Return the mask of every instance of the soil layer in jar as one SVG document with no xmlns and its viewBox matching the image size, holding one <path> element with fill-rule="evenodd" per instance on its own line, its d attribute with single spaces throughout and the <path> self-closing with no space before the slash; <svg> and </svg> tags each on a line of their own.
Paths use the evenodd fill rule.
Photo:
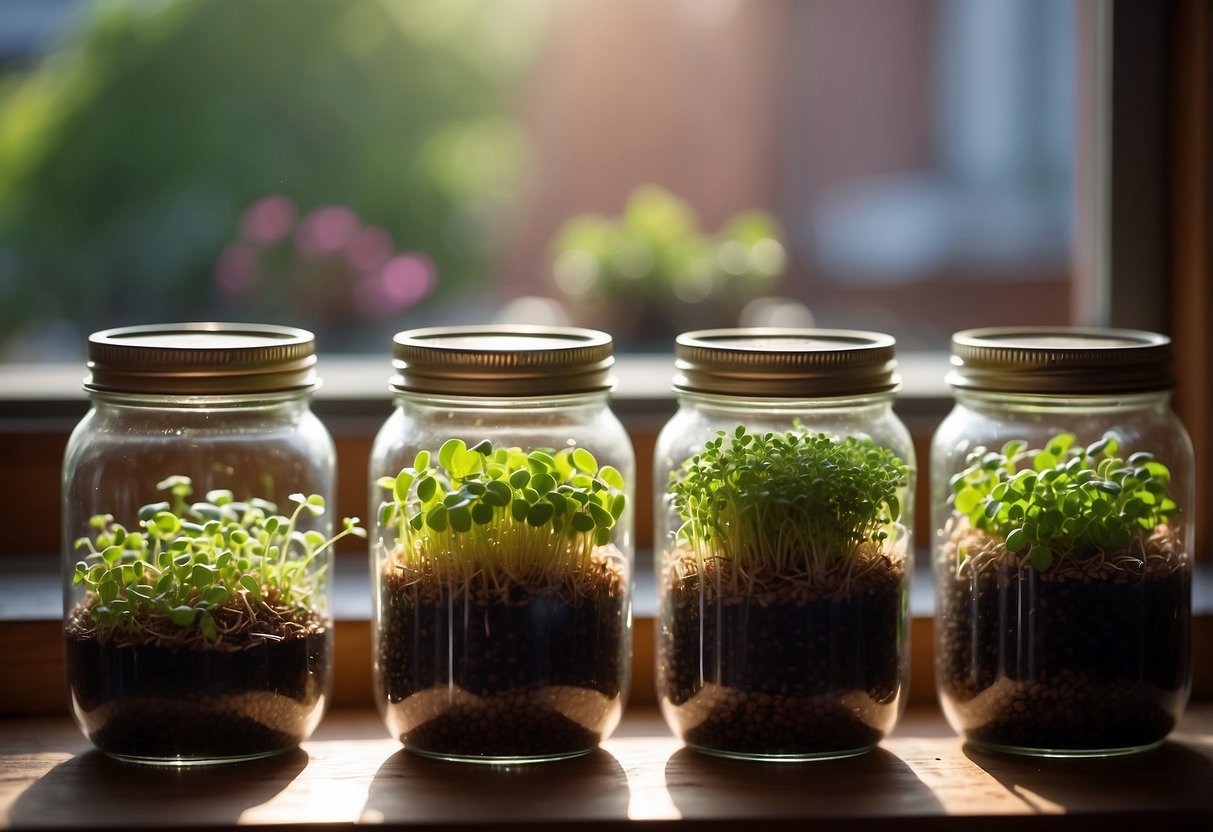
<svg viewBox="0 0 1213 832">
<path fill-rule="evenodd" d="M 254 636 L 215 644 L 133 643 L 103 638 L 69 624 L 65 636 L 68 679 L 73 708 L 88 738 L 105 753 L 138 760 L 175 762 L 214 761 L 262 756 L 288 750 L 309 736 L 321 716 L 329 682 L 332 631 L 317 621 L 277 640 Z"/>
<path fill-rule="evenodd" d="M 704 560 L 702 573 L 695 555 L 681 551 L 667 574 L 659 660 L 659 681 L 663 710 L 689 745 L 708 751 L 745 756 L 810 757 L 862 752 L 876 745 L 898 718 L 904 670 L 904 567 L 878 555 L 846 579 L 841 573 L 812 579 L 804 575 L 742 575 L 729 560 Z"/>
<path fill-rule="evenodd" d="M 959 574 L 940 571 L 937 672 L 943 704 L 969 741 L 997 748 L 1049 751 L 1096 752 L 1147 747 L 1162 740 L 1172 729 L 1186 699 L 1189 643 L 1190 575 L 1186 565 L 1170 557 L 1118 565 L 1112 559 L 1084 564 L 1063 563 L 1042 574 L 1028 565 L 1021 566 L 1002 549 L 1002 556 Z"/>
<path fill-rule="evenodd" d="M 510 581 L 495 585 L 479 575 L 469 581 L 456 582 L 405 570 L 389 562 L 381 587 L 381 617 L 377 643 L 379 692 L 389 728 L 409 750 L 434 756 L 462 759 L 541 759 L 575 755 L 592 750 L 619 721 L 629 671 L 630 647 L 623 576 L 617 560 L 595 554 L 590 569 L 565 581 L 532 587 Z"/>
</svg>

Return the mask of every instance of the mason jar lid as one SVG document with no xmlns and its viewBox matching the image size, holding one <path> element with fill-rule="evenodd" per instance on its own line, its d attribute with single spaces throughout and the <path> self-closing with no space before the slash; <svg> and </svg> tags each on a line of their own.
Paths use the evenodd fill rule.
<svg viewBox="0 0 1213 832">
<path fill-rule="evenodd" d="M 1050 395 L 1099 395 L 1153 392 L 1172 388 L 1170 339 L 1160 334 L 1134 330 L 1068 327 L 992 327 L 957 332 L 952 339 L 951 371 L 947 380 L 953 387 L 977 391 Z"/>
<path fill-rule="evenodd" d="M 612 336 L 602 332 L 580 328 L 509 325 L 429 327 L 401 332 L 394 337 L 392 386 L 396 391 L 422 394 L 500 398 L 572 395 L 612 390 L 615 382 L 610 371 L 614 363 Z"/>
<path fill-rule="evenodd" d="M 116 328 L 93 333 L 88 340 L 88 367 L 91 374 L 83 384 L 88 391 L 106 393 L 195 396 L 263 394 L 313 390 L 318 384 L 313 333 L 301 329 L 263 324 L 191 322 Z"/>
<path fill-rule="evenodd" d="M 879 333 L 848 330 L 761 328 L 739 328 L 687 332 L 677 337 L 675 349 L 676 370 L 674 389 L 686 392 L 765 398 L 816 398 L 866 395 L 894 392 L 899 386 L 899 377 L 895 374 L 894 337 Z"/>
</svg>

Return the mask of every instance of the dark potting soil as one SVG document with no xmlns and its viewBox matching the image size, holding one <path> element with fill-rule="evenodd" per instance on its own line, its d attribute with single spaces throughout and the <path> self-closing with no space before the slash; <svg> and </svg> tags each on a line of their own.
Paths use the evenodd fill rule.
<svg viewBox="0 0 1213 832">
<path fill-rule="evenodd" d="M 430 580 L 407 579 L 394 570 L 385 574 L 381 591 L 381 617 L 377 646 L 379 671 L 377 680 L 389 728 L 409 750 L 440 756 L 475 758 L 538 758 L 570 755 L 592 750 L 620 718 L 629 671 L 630 649 L 622 576 L 613 566 L 577 586 L 550 586 L 538 591 L 515 585 L 504 595 L 490 593 L 480 582 L 455 586 Z"/>
<path fill-rule="evenodd" d="M 1033 569 L 993 563 L 971 575 L 967 571 L 957 578 L 941 574 L 938 585 L 937 674 L 942 704 L 968 740 L 981 744 L 1026 749 L 1084 751 L 1130 749 L 1155 744 L 1169 733 L 1183 708 L 1189 659 L 1190 574 L 1186 566 L 1170 565 L 1138 575 L 1106 568 L 1101 578 L 1065 569 L 1039 573 Z"/>
<path fill-rule="evenodd" d="M 825 586 L 787 591 L 805 579 L 769 576 L 749 592 L 716 593 L 716 568 L 732 569 L 728 562 L 710 562 L 701 598 L 699 574 L 688 574 L 696 560 L 686 557 L 682 580 L 672 580 L 663 612 L 659 651 L 658 682 L 664 711 L 691 746 L 720 753 L 769 756 L 810 756 L 863 751 L 877 744 L 898 718 L 904 669 L 904 569 L 882 557 L 862 576 L 852 578 L 847 594 L 829 592 Z M 731 578 L 725 574 L 720 583 L 728 587 Z"/>
<path fill-rule="evenodd" d="M 72 706 L 87 736 L 101 751 L 126 757 L 153 760 L 213 760 L 258 756 L 291 749 L 310 734 L 320 717 L 328 687 L 331 630 L 322 629 L 277 641 L 261 639 L 244 649 L 102 643 L 90 635 L 66 633 L 66 655 Z"/>
</svg>

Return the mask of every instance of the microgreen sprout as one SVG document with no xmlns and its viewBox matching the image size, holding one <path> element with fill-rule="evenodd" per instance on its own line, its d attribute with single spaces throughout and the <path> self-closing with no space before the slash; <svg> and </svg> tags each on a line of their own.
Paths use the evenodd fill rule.
<svg viewBox="0 0 1213 832">
<path fill-rule="evenodd" d="M 884 545 L 893 533 L 902 510 L 899 495 L 908 485 L 909 468 L 893 453 L 865 437 L 837 437 L 795 429 L 784 433 L 750 433 L 741 425 L 730 435 L 722 431 L 672 473 L 667 491 L 682 524 L 676 533 L 677 542 L 704 558 L 726 558 L 751 571 L 764 567 L 777 574 L 808 573 L 821 576 L 839 563 L 851 568 L 859 552 Z"/>
<path fill-rule="evenodd" d="M 73 586 L 84 586 L 89 617 L 100 632 L 142 634 L 161 640 L 186 641 L 200 637 L 211 644 L 240 629 L 233 622 L 249 625 L 313 609 L 324 580 L 325 565 L 314 563 L 321 554 L 346 535 L 366 536 L 357 518 L 346 518 L 342 532 L 328 538 L 316 529 L 301 529 L 301 517 L 323 515 L 326 501 L 319 495 L 290 494 L 294 506 L 289 516 L 279 515 L 276 504 L 257 497 L 238 502 L 230 490 L 210 490 L 203 501 L 186 503 L 193 490 L 189 477 L 171 476 L 158 484 L 158 490 L 167 491 L 172 499 L 143 506 L 138 512 L 138 531 L 131 531 L 108 514 L 91 517 L 92 535 L 75 540 L 76 549 L 88 549 L 88 555 L 74 566 Z"/>
<path fill-rule="evenodd" d="M 608 465 L 600 466 L 590 450 L 580 447 L 553 451 L 494 448 L 487 439 L 469 448 L 462 439 L 447 440 L 438 452 L 435 466 L 431 451 L 421 450 L 410 467 L 377 482 L 392 495 L 379 508 L 379 526 L 393 532 L 402 563 L 431 569 L 440 577 L 464 581 L 481 573 L 499 587 L 509 579 L 525 584 L 567 576 L 586 568 L 595 549 L 610 544 L 613 528 L 626 508 L 625 483 L 619 470 Z"/>
<path fill-rule="evenodd" d="M 1180 512 L 1178 504 L 1166 494 L 1171 475 L 1167 467 L 1145 451 L 1121 459 L 1119 438 L 1111 432 L 1087 447 L 1075 444 L 1075 435 L 1065 433 L 1052 437 L 1042 449 L 1030 449 L 1023 440 L 1008 441 L 998 453 L 979 446 L 966 457 L 966 467 L 951 479 L 953 509 L 968 520 L 969 525 L 1004 541 L 1006 550 L 1025 558 L 1037 571 L 1045 571 L 1058 561 L 1082 561 L 1090 557 L 1127 550 L 1143 541 Z"/>
</svg>

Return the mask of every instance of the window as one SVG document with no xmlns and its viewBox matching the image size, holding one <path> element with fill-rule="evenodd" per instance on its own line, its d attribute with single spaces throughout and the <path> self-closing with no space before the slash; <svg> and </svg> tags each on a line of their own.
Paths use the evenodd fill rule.
<svg viewBox="0 0 1213 832">
<path fill-rule="evenodd" d="M 959 326 L 1017 322 L 1065 323 L 1077 317 L 1074 283 L 1077 4 L 1044 0 L 909 0 L 905 2 L 682 0 L 317 2 L 182 0 L 157 3 L 62 1 L 47 4 L 9 3 L 0 96 L 0 359 L 78 359 L 86 333 L 106 326 L 164 319 L 259 319 L 313 328 L 326 352 L 382 353 L 391 333 L 410 326 L 487 320 L 567 320 L 608 329 L 625 349 L 665 352 L 675 332 L 704 325 L 799 323 L 887 330 L 907 349 L 941 349 Z"/>
<path fill-rule="evenodd" d="M 1197 448 L 1204 514 L 1213 510 L 1208 380 L 1212 314 L 1209 275 L 1210 18 L 1203 3 L 882 0 L 376 0 L 225 3 L 220 0 L 0 0 L 0 408 L 8 466 L 32 477 L 0 493 L 37 513 L 56 510 L 56 438 L 77 408 L 84 335 L 106 326 L 168 319 L 258 319 L 313 327 L 339 376 L 325 387 L 338 432 L 360 443 L 381 417 L 387 338 L 409 325 L 562 315 L 616 332 L 621 348 L 658 353 L 629 363 L 663 376 L 651 389 L 666 393 L 669 340 L 678 329 L 740 320 L 881 328 L 898 335 L 905 370 L 922 349 L 936 400 L 904 402 L 915 435 L 928 436 L 946 399 L 937 364 L 949 331 L 972 324 L 1054 321 L 1132 326 L 1171 332 L 1181 358 L 1177 405 Z M 653 294 L 627 294 L 616 318 L 605 303 L 573 304 L 588 284 L 585 257 L 566 257 L 563 287 L 557 280 L 567 222 L 598 214 L 611 267 Z M 647 234 L 684 255 L 681 293 L 642 278 L 657 260 L 635 246 Z M 756 260 L 759 287 L 726 298 L 703 293 L 703 247 L 710 285 L 729 285 Z M 47 523 L 47 543 L 9 540 L 7 551 L 50 551 L 56 531 Z M 640 198 L 639 233 L 625 224 L 633 197 Z M 344 480 L 362 488 L 361 471 Z"/>
</svg>

